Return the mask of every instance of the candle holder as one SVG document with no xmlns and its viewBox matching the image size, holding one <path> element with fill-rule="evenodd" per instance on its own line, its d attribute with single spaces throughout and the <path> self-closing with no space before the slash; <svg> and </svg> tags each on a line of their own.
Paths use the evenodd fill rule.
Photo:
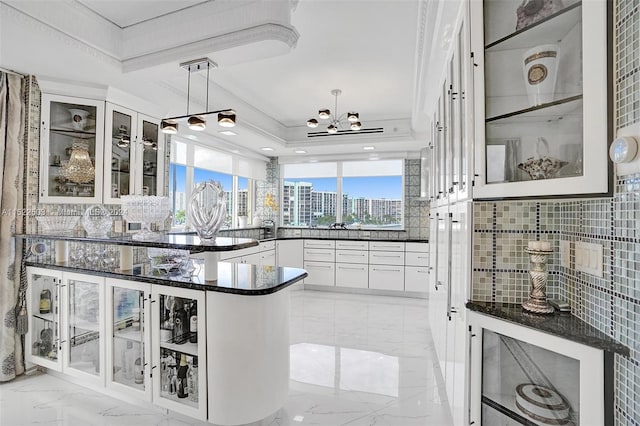
<svg viewBox="0 0 640 426">
<path fill-rule="evenodd" d="M 528 300 L 522 303 L 522 306 L 525 311 L 538 314 L 550 314 L 554 312 L 554 308 L 547 301 L 546 291 L 547 277 L 548 277 L 547 266 L 548 258 L 554 250 L 541 250 L 528 248 L 524 251 L 530 255 L 533 267 L 529 272 L 531 280 L 531 288 Z"/>
</svg>

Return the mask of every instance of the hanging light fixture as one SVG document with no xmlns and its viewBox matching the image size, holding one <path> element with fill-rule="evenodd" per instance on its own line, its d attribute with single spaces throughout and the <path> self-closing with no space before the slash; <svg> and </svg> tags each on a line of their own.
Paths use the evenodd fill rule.
<svg viewBox="0 0 640 426">
<path fill-rule="evenodd" d="M 72 143 L 72 148 L 68 162 L 64 163 L 61 171 L 62 175 L 72 182 L 79 183 L 89 183 L 95 179 L 95 169 L 88 151 L 88 144 L 81 141 Z"/>
<path fill-rule="evenodd" d="M 233 110 L 226 110 L 228 111 L 219 112 L 218 115 L 218 123 L 220 126 L 227 127 L 234 127 L 236 123 L 236 112 Z"/>
<path fill-rule="evenodd" d="M 334 89 L 330 92 L 335 98 L 335 107 L 333 115 L 329 109 L 320 109 L 318 112 L 318 117 L 322 120 L 330 120 L 329 124 L 326 129 L 327 132 L 331 134 L 335 134 L 339 132 L 342 121 L 346 118 L 346 121 L 349 125 L 349 129 L 353 131 L 357 131 L 361 129 L 362 125 L 359 119 L 359 113 L 352 111 L 338 116 L 337 100 L 338 96 L 343 92 L 339 89 Z M 314 117 L 306 121 L 307 127 L 314 128 L 318 128 L 319 122 Z"/>
<path fill-rule="evenodd" d="M 178 129 L 178 122 L 186 119 L 189 129 L 196 131 L 202 131 L 206 129 L 206 117 L 214 114 L 218 114 L 217 120 L 219 125 L 226 127 L 231 127 L 235 126 L 236 120 L 236 114 L 234 110 L 228 109 L 212 111 L 208 111 L 209 107 L 208 103 L 209 97 L 209 73 L 211 68 L 217 68 L 217 64 L 207 57 L 183 63 L 179 66 L 188 71 L 187 100 L 187 111 L 186 115 L 166 118 L 161 121 L 161 131 L 166 134 L 176 134 Z M 206 108 L 205 112 L 194 114 L 190 114 L 190 85 L 191 73 L 201 71 L 205 69 L 207 70 L 206 97 Z"/>
</svg>

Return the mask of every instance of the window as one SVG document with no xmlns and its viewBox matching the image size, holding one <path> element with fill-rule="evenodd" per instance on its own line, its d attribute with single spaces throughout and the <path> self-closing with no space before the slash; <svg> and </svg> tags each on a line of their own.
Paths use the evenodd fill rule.
<svg viewBox="0 0 640 426">
<path fill-rule="evenodd" d="M 366 229 L 403 229 L 403 160 L 385 160 L 383 161 L 352 161 L 306 164 L 285 164 L 282 194 L 282 205 L 283 225 L 296 226 L 327 226 L 337 222 L 346 224 L 353 228 Z"/>
<path fill-rule="evenodd" d="M 227 197 L 227 215 L 226 222 L 229 227 L 237 223 L 237 217 L 242 215 L 251 216 L 251 211 L 255 205 L 254 194 L 255 179 L 264 179 L 266 172 L 265 162 L 244 158 L 234 157 L 227 153 L 217 151 L 209 148 L 183 142 L 173 137 L 171 144 L 171 159 L 169 173 L 169 190 L 170 198 L 173 208 L 173 228 L 183 228 L 189 224 L 187 205 L 192 189 L 199 183 L 209 180 L 220 182 Z"/>
</svg>

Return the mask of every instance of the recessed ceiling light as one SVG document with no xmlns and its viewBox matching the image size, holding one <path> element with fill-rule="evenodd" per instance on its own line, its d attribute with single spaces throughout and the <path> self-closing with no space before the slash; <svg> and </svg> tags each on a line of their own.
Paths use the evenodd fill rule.
<svg viewBox="0 0 640 426">
<path fill-rule="evenodd" d="M 274 149 L 270 147 L 262 147 L 261 150 L 266 151 L 274 151 Z"/>
<path fill-rule="evenodd" d="M 236 149 L 232 149 L 234 150 L 231 150 L 231 152 L 236 154 L 240 153 L 240 151 Z"/>
<path fill-rule="evenodd" d="M 375 150 L 375 147 L 373 146 L 365 146 L 364 145 L 363 150 Z"/>
<path fill-rule="evenodd" d="M 229 130 L 225 130 L 223 131 L 219 131 L 219 133 L 228 136 L 234 136 L 238 134 L 234 132 Z"/>
<path fill-rule="evenodd" d="M 194 135 L 186 135 L 185 137 L 191 140 L 198 140 L 198 137 Z"/>
<path fill-rule="evenodd" d="M 308 161 L 311 163 L 316 163 L 319 161 L 316 159 L 312 159 Z"/>
<path fill-rule="evenodd" d="M 299 150 L 295 150 L 295 153 L 300 154 L 306 154 L 307 152 L 308 151 L 297 149 Z"/>
</svg>

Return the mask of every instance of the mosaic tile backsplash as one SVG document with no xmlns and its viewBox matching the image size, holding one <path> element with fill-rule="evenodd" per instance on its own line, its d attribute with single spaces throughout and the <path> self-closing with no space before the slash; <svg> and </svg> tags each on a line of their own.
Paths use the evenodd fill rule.
<svg viewBox="0 0 640 426">
<path fill-rule="evenodd" d="M 529 260 L 524 250 L 529 240 L 547 240 L 551 242 L 554 252 L 549 261 L 548 297 L 568 301 L 574 315 L 631 348 L 631 358 L 626 358 L 616 355 L 616 387 L 615 412 L 617 425 L 640 425 L 640 174 L 621 177 L 617 180 L 614 198 L 560 201 L 528 201 L 474 202 L 473 263 L 472 300 L 520 303 L 528 297 L 530 285 L 528 276 Z M 575 246 L 578 241 L 601 244 L 603 248 L 603 276 L 599 277 L 575 270 Z M 570 243 L 569 267 L 561 267 L 560 262 L 559 246 L 561 239 Z"/>
</svg>

